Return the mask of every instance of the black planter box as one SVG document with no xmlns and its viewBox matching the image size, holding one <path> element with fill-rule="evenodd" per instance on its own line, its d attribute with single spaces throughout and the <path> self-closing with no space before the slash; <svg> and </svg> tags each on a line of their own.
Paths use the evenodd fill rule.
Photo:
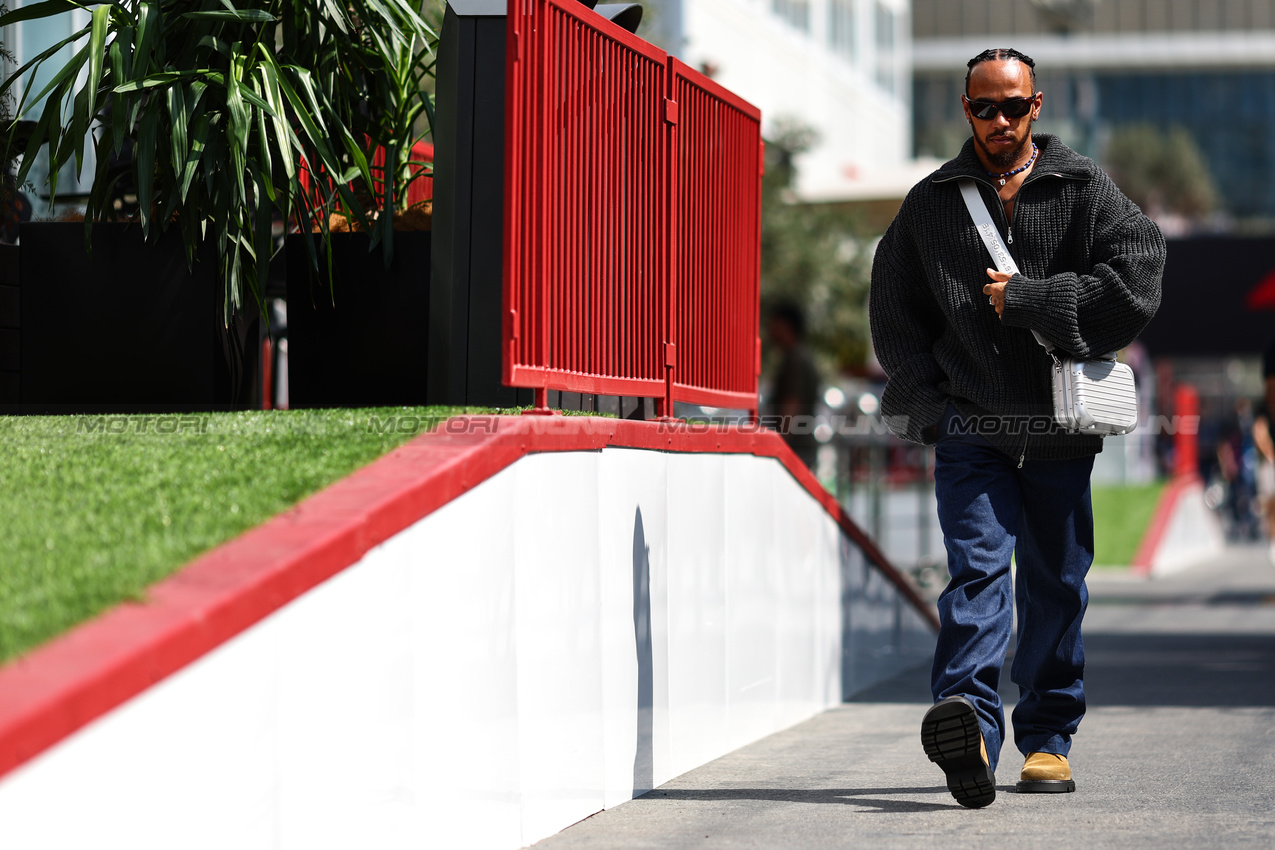
<svg viewBox="0 0 1275 850">
<path fill-rule="evenodd" d="M 20 347 L 20 250 L 17 245 L 0 244 L 0 410 L 16 409 L 20 399 L 21 358 Z"/>
<path fill-rule="evenodd" d="M 290 407 L 360 407 L 426 404 L 428 361 L 431 236 L 429 232 L 395 232 L 394 255 L 390 268 L 385 268 L 381 246 L 369 251 L 370 236 L 360 233 L 331 234 L 333 276 L 329 287 L 321 237 L 291 234 L 287 240 L 288 389 Z M 310 266 L 305 238 L 313 238 L 320 253 L 322 271 L 315 273 Z"/>
<path fill-rule="evenodd" d="M 16 288 L 1 293 L 4 362 L 0 364 L 0 407 L 10 413 L 161 412 L 230 409 L 258 406 L 259 323 L 254 303 L 228 328 L 224 326 L 221 290 L 213 251 L 205 249 L 191 271 L 188 267 L 179 234 L 174 229 L 148 244 L 138 224 L 96 223 L 92 230 L 92 253 L 86 252 L 82 222 L 35 222 L 21 224 Z"/>
</svg>

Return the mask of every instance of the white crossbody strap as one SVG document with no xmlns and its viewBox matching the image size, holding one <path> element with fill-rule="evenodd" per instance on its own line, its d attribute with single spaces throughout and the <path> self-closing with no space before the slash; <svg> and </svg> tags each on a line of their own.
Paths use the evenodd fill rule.
<svg viewBox="0 0 1275 850">
<path fill-rule="evenodd" d="M 964 201 L 980 235 L 997 269 L 1003 273 L 1018 274 L 1019 270 L 993 221 L 974 181 L 969 178 L 962 178 L 957 181 Z M 1048 351 L 1052 352 L 1053 348 L 1034 328 L 1032 333 L 1040 344 Z"/>
</svg>

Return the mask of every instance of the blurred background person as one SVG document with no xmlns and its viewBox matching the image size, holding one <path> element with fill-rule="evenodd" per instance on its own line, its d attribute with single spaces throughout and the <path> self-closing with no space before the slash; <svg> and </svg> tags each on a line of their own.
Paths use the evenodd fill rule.
<svg viewBox="0 0 1275 850">
<path fill-rule="evenodd" d="M 1268 547 L 1268 556 L 1272 564 L 1275 564 L 1275 443 L 1272 439 L 1270 428 L 1269 410 L 1255 417 L 1252 430 L 1253 440 L 1257 462 L 1256 481 L 1257 497 L 1259 502 L 1262 527 L 1265 534 Z"/>
<path fill-rule="evenodd" d="M 805 343 L 805 314 L 795 302 L 777 301 L 768 313 L 767 332 L 769 340 L 781 353 L 764 414 L 782 418 L 781 433 L 787 444 L 809 468 L 814 469 L 819 444 L 814 435 L 814 418 L 820 392 L 821 379 L 813 357 Z"/>
<path fill-rule="evenodd" d="M 1225 485 L 1224 512 L 1229 539 L 1236 542 L 1254 541 L 1260 538 L 1259 513 L 1257 503 L 1257 453 L 1254 441 L 1255 421 L 1250 400 L 1242 396 L 1235 403 L 1233 415 L 1224 423 L 1216 452 L 1219 472 Z"/>
</svg>

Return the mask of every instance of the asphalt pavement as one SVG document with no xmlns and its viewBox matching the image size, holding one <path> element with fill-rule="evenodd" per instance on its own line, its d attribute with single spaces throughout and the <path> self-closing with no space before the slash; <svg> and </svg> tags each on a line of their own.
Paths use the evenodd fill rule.
<svg viewBox="0 0 1275 850">
<path fill-rule="evenodd" d="M 1077 791 L 1069 795 L 1019 795 L 1013 791 L 1022 759 L 1010 743 L 1002 753 L 996 802 L 984 810 L 964 810 L 948 795 L 941 772 L 926 759 L 919 742 L 919 724 L 930 703 L 927 668 L 918 668 L 860 694 L 851 701 L 679 777 L 644 796 L 590 818 L 534 846 L 539 850 L 616 850 L 702 848 L 978 848 L 1044 845 L 1051 848 L 1275 848 L 1275 571 L 1262 547 L 1235 547 L 1217 559 L 1171 576 L 1148 580 L 1117 570 L 1096 570 L 1090 576 L 1091 603 L 1085 625 L 1089 711 L 1073 741 L 1071 760 Z M 1006 668 L 1001 690 L 1008 706 L 1016 699 Z"/>
</svg>

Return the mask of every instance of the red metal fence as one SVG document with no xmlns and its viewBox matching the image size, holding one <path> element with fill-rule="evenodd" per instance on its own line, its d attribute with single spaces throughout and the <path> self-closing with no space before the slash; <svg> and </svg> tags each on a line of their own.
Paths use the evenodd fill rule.
<svg viewBox="0 0 1275 850">
<path fill-rule="evenodd" d="M 700 74 L 572 0 L 510 0 L 507 68 L 504 329 L 503 381 L 509 386 L 536 387 L 539 407 L 547 390 L 657 397 L 662 415 L 671 415 L 674 400 L 757 411 L 761 143 L 759 111 Z"/>
</svg>

